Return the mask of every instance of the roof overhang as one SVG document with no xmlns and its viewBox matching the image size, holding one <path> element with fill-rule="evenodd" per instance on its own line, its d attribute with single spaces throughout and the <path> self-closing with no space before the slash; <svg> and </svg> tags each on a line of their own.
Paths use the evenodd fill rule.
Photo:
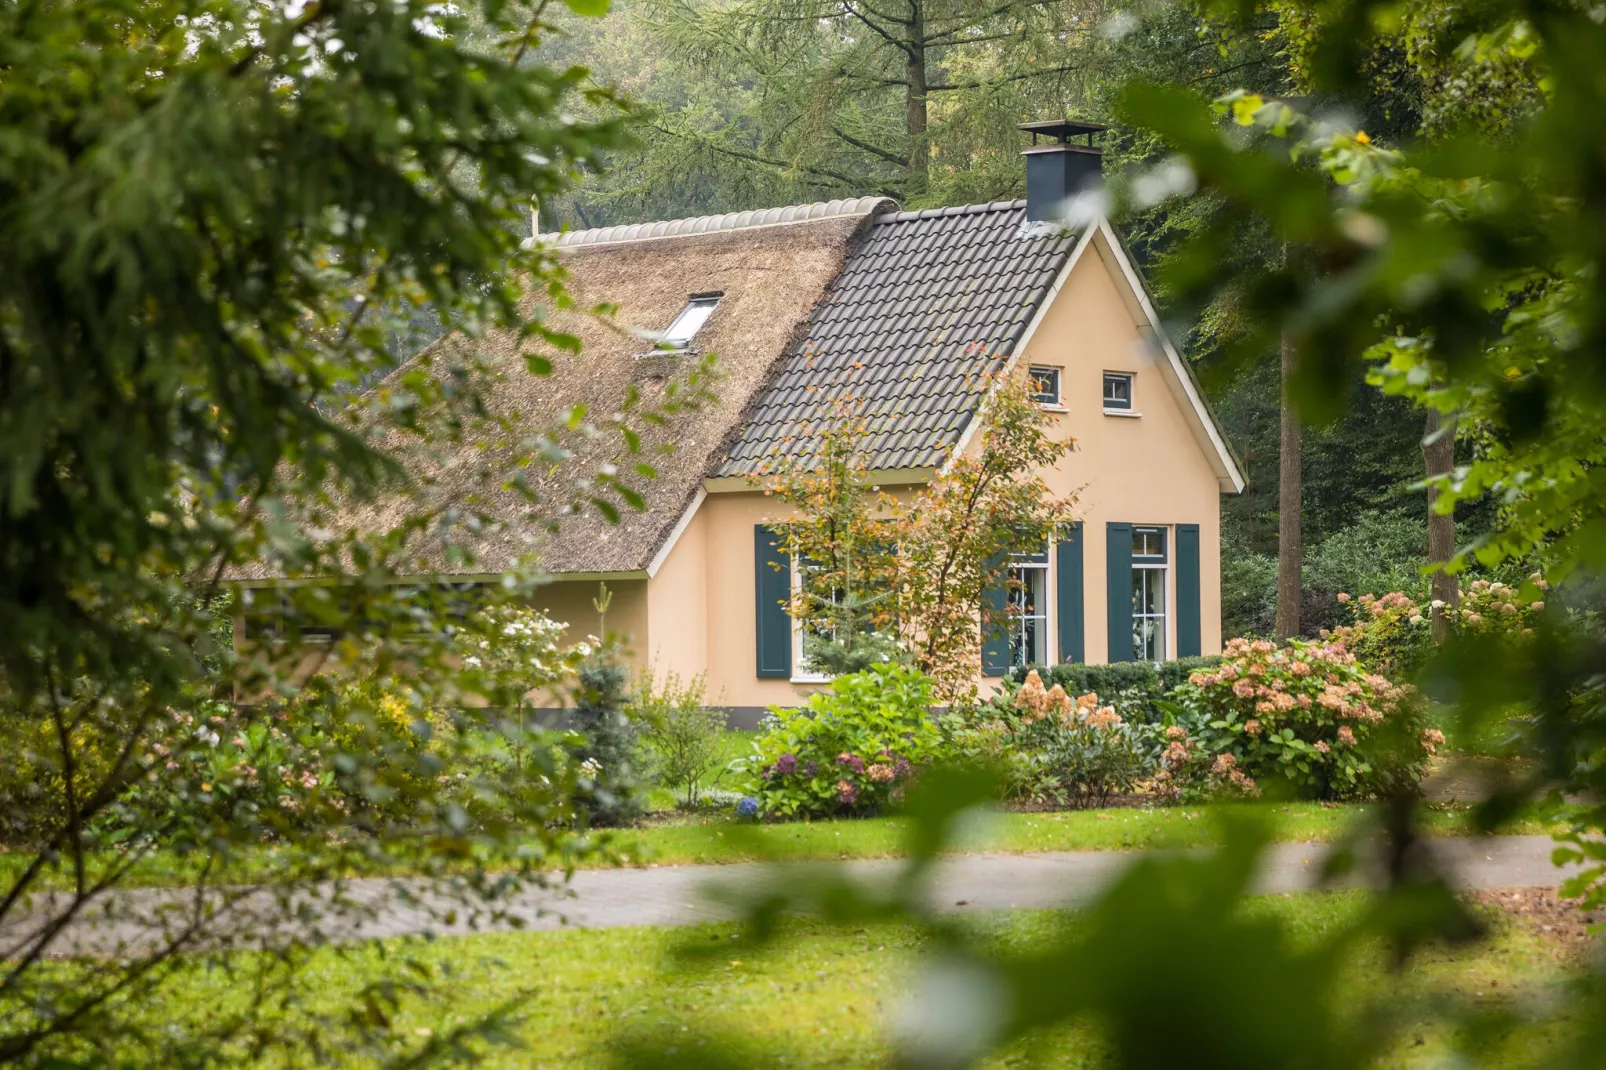
<svg viewBox="0 0 1606 1070">
<path fill-rule="evenodd" d="M 909 468 L 869 470 L 864 475 L 864 480 L 873 486 L 886 487 L 924 484 L 930 482 L 938 476 L 940 469 L 934 466 Z M 772 489 L 779 485 L 780 476 L 772 475 L 755 477 L 738 476 L 705 478 L 703 486 L 709 494 L 762 491 Z"/>
</svg>

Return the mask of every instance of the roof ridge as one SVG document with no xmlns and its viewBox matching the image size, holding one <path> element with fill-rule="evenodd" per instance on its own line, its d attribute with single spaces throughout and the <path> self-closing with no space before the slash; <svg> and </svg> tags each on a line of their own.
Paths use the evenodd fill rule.
<svg viewBox="0 0 1606 1070">
<path fill-rule="evenodd" d="M 623 243 L 784 224 L 861 214 L 878 215 L 897 208 L 897 202 L 877 195 L 852 198 L 669 220 L 617 225 L 539 235 L 560 248 Z"/>
<path fill-rule="evenodd" d="M 992 212 L 1015 211 L 1025 208 L 1027 202 L 1023 199 L 948 206 L 916 210 L 902 210 L 880 214 L 873 220 L 875 225 L 949 216 L 979 214 Z"/>
</svg>

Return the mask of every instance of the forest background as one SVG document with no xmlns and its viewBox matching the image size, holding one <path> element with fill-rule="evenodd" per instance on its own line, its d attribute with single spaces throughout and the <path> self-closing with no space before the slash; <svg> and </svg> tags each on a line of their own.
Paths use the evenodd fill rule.
<svg viewBox="0 0 1606 1070">
<path fill-rule="evenodd" d="M 1454 63 L 1437 48 L 1457 16 L 1451 7 L 1412 5 L 1397 36 L 1367 59 L 1373 78 L 1361 97 L 1327 103 L 1307 96 L 1301 64 L 1310 43 L 1310 16 L 1287 6 L 1247 15 L 1180 2 L 1127 9 L 1094 0 L 620 0 L 600 20 L 562 12 L 535 60 L 584 67 L 609 96 L 592 101 L 596 115 L 621 106 L 633 112 L 633 141 L 573 189 L 540 205 L 541 230 L 594 227 L 873 194 L 893 196 L 910 209 L 1023 197 L 1020 122 L 1065 116 L 1112 125 L 1103 139 L 1107 177 L 1164 176 L 1168 149 L 1153 135 L 1119 123 L 1115 96 L 1130 79 L 1186 87 L 1205 101 L 1240 87 L 1267 96 L 1297 96 L 1355 124 L 1380 145 L 1406 145 L 1468 124 L 1496 130 L 1532 106 L 1533 89 L 1498 63 Z M 1223 499 L 1223 628 L 1226 635 L 1313 634 L 1343 618 L 1338 592 L 1427 591 L 1428 511 L 1422 486 L 1424 414 L 1414 402 L 1369 386 L 1360 361 L 1334 389 L 1331 422 L 1298 428 L 1288 467 L 1281 464 L 1292 412 L 1284 411 L 1280 354 L 1243 355 L 1244 316 L 1229 294 L 1203 309 L 1167 310 L 1250 477 L 1246 493 Z M 1120 228 L 1167 305 L 1167 255 L 1217 217 L 1213 195 L 1198 194 L 1124 212 Z M 1278 549 L 1281 535 L 1303 567 L 1297 627 L 1277 626 Z M 1461 506 L 1455 519 L 1461 547 L 1489 527 L 1493 506 Z M 1283 252 L 1264 232 L 1249 232 L 1234 247 L 1243 260 L 1277 260 Z M 1295 480 L 1300 529 L 1279 523 L 1279 495 Z"/>
</svg>

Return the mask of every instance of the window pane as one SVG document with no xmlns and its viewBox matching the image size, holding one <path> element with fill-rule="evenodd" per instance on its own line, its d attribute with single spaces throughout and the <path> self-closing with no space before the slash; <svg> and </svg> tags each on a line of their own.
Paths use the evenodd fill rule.
<svg viewBox="0 0 1606 1070">
<path fill-rule="evenodd" d="M 698 298 L 692 300 L 676 318 L 664 333 L 663 340 L 677 348 L 684 348 L 697 333 L 710 316 L 717 303 L 718 298 Z"/>
<path fill-rule="evenodd" d="M 1046 568 L 1020 567 L 1011 570 L 1012 579 L 1019 584 L 1011 590 L 1011 614 L 1009 624 L 1010 653 L 1011 665 L 1045 664 L 1047 659 Z"/>
<path fill-rule="evenodd" d="M 1139 528 L 1133 530 L 1132 553 L 1134 557 L 1156 558 L 1163 561 L 1165 557 L 1165 536 L 1163 530 L 1152 528 Z"/>
<path fill-rule="evenodd" d="M 1057 405 L 1060 400 L 1060 370 L 1056 368 L 1034 367 L 1030 369 L 1034 399 L 1038 404 Z"/>
<path fill-rule="evenodd" d="M 1126 409 L 1131 407 L 1131 377 L 1123 374 L 1106 374 L 1103 379 L 1104 407 Z"/>
</svg>

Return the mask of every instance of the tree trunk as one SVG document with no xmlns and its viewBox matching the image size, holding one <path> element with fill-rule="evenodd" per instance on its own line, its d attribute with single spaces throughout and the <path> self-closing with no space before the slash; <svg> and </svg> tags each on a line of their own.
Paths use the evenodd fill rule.
<svg viewBox="0 0 1606 1070">
<path fill-rule="evenodd" d="M 1278 639 L 1296 638 L 1301 632 L 1302 559 L 1302 433 L 1298 415 L 1291 402 L 1289 392 L 1294 366 L 1294 347 L 1285 335 L 1281 348 L 1281 431 L 1279 461 L 1279 552 L 1275 633 Z"/>
<path fill-rule="evenodd" d="M 925 189 L 927 174 L 927 149 L 926 136 L 928 124 L 927 71 L 923 0 L 911 0 L 911 20 L 908 26 L 906 58 L 906 76 L 907 84 L 905 118 L 909 149 L 909 176 L 911 193 Z"/>
<path fill-rule="evenodd" d="M 1431 405 L 1427 410 L 1426 425 L 1421 447 L 1427 476 L 1430 480 L 1437 476 L 1448 475 L 1454 468 L 1455 419 L 1447 418 Z M 1454 555 L 1454 518 L 1452 514 L 1440 514 L 1434 508 L 1439 491 L 1430 485 L 1427 493 L 1428 557 L 1430 565 L 1448 563 Z M 1449 626 L 1444 609 L 1456 607 L 1459 599 L 1458 581 L 1454 575 L 1442 570 L 1431 573 L 1430 590 L 1434 605 L 1431 612 L 1432 635 L 1435 642 L 1442 642 L 1448 634 Z"/>
</svg>

